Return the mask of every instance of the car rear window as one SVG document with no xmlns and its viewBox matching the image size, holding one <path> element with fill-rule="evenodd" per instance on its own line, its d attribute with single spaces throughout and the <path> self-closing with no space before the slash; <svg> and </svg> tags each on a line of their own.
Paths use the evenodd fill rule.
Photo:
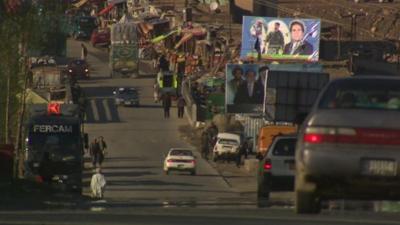
<svg viewBox="0 0 400 225">
<path fill-rule="evenodd" d="M 137 95 L 137 91 L 132 89 L 123 89 L 125 90 L 120 90 L 120 94 L 125 95 Z"/>
<path fill-rule="evenodd" d="M 273 155 L 278 156 L 294 156 L 295 151 L 296 139 L 297 138 L 284 138 L 286 139 L 281 139 L 277 141 L 274 147 L 273 151 Z"/>
<path fill-rule="evenodd" d="M 193 155 L 191 151 L 189 150 L 172 150 L 170 153 L 170 155 L 177 156 L 191 156 Z"/>
<path fill-rule="evenodd" d="M 400 110 L 400 81 L 392 79 L 347 79 L 332 83 L 324 94 L 320 102 L 319 108 L 328 109 L 364 109 L 387 110 Z"/>
<path fill-rule="evenodd" d="M 220 144 L 233 145 L 238 145 L 238 142 L 236 140 L 226 139 L 220 139 L 218 143 Z"/>
</svg>

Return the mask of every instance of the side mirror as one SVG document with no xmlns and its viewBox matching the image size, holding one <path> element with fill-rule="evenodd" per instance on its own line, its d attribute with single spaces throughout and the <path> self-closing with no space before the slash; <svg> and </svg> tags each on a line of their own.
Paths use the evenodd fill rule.
<svg viewBox="0 0 400 225">
<path fill-rule="evenodd" d="M 113 91 L 113 94 L 116 95 L 118 93 L 115 91 Z"/>
<path fill-rule="evenodd" d="M 89 147 L 89 138 L 87 133 L 85 133 L 84 136 L 84 145 L 85 149 L 88 149 Z"/>
</svg>

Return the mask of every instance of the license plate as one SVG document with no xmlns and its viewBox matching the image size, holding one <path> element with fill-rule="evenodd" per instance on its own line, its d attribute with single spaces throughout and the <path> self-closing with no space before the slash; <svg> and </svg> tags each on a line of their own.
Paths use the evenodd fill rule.
<svg viewBox="0 0 400 225">
<path fill-rule="evenodd" d="M 129 101 L 125 101 L 125 105 L 126 104 L 128 105 L 132 103 Z"/>
<path fill-rule="evenodd" d="M 184 166 L 183 164 L 180 164 L 176 167 L 181 168 L 185 167 Z"/>
<path fill-rule="evenodd" d="M 391 160 L 364 160 L 362 163 L 362 173 L 363 175 L 382 176 L 396 176 L 397 174 L 397 164 L 395 161 Z"/>
</svg>

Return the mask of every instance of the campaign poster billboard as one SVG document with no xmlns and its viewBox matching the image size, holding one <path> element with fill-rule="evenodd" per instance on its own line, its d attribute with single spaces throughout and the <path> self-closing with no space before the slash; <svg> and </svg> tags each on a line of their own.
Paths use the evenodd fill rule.
<svg viewBox="0 0 400 225">
<path fill-rule="evenodd" d="M 242 30 L 241 59 L 245 61 L 256 60 L 260 57 L 265 60 L 282 61 L 305 61 L 314 62 L 318 61 L 319 57 L 320 31 L 321 24 L 320 20 L 314 19 L 281 18 L 269 17 L 262 17 L 244 16 Z"/>
<path fill-rule="evenodd" d="M 255 64 L 227 64 L 226 69 L 226 86 L 225 90 L 226 104 L 226 113 L 245 113 L 258 114 L 263 112 L 264 88 L 264 80 L 259 74 L 259 65 Z"/>
</svg>

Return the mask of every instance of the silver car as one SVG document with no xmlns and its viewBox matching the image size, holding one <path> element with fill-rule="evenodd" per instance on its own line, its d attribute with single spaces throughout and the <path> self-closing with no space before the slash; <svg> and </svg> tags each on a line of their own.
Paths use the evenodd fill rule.
<svg viewBox="0 0 400 225">
<path fill-rule="evenodd" d="M 400 79 L 393 77 L 372 76 L 374 77 L 357 77 L 334 80 L 323 90 L 313 108 L 300 129 L 296 149 L 296 176 L 295 181 L 296 209 L 297 213 L 319 213 L 321 206 L 321 200 L 334 199 L 342 199 L 389 200 L 400 199 L 400 172 L 399 168 L 400 156 Z"/>
</svg>

